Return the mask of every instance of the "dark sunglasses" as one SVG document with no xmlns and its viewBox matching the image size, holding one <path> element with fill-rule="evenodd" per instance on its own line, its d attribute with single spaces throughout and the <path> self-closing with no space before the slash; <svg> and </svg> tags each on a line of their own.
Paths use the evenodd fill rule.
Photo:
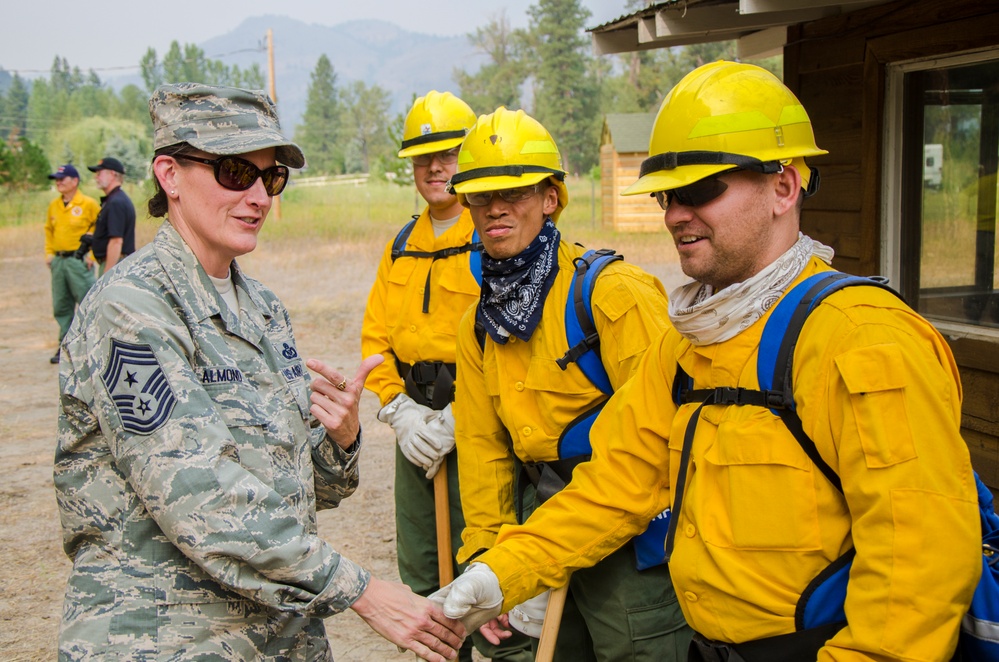
<svg viewBox="0 0 999 662">
<path fill-rule="evenodd" d="M 429 166 L 435 157 L 441 165 L 451 165 L 457 162 L 459 151 L 459 147 L 455 147 L 447 150 L 412 156 L 411 159 L 413 164 L 422 167 Z"/>
<path fill-rule="evenodd" d="M 652 194 L 656 199 L 662 209 L 667 210 L 672 202 L 676 201 L 685 206 L 698 207 L 714 200 L 724 193 L 728 185 L 715 176 L 711 176 L 697 181 L 689 185 L 666 191 L 657 191 Z"/>
<path fill-rule="evenodd" d="M 233 191 L 245 191 L 252 187 L 258 178 L 262 179 L 267 194 L 272 197 L 278 195 L 284 190 L 289 178 L 289 167 L 282 165 L 276 165 L 262 170 L 248 160 L 234 156 L 225 156 L 214 159 L 208 159 L 176 153 L 173 157 L 205 164 L 213 167 L 215 180 L 223 187 Z"/>
</svg>

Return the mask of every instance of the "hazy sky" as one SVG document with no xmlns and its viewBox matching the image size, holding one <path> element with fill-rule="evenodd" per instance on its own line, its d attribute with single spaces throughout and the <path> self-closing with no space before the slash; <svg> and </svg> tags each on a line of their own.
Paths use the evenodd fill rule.
<svg viewBox="0 0 999 662">
<path fill-rule="evenodd" d="M 161 57 L 174 39 L 182 43 L 198 43 L 229 32 L 248 17 L 272 14 L 283 15 L 309 23 L 333 25 L 356 19 L 374 18 L 387 20 L 414 32 L 444 35 L 469 33 L 504 9 L 512 27 L 527 27 L 526 10 L 535 0 L 342 0 L 129 0 L 104 0 L 98 3 L 62 0 L 5 0 L 0 7 L 0 67 L 31 77 L 48 72 L 56 55 L 67 58 L 69 64 L 84 71 L 94 68 L 102 78 L 137 72 L 139 59 L 151 45 Z M 587 28 L 607 22 L 625 14 L 624 0 L 582 0 L 582 4 L 592 12 Z"/>
</svg>

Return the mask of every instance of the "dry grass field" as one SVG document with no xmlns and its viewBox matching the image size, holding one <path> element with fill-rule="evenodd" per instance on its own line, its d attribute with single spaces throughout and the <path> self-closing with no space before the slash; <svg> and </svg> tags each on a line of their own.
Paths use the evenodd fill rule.
<svg viewBox="0 0 999 662">
<path fill-rule="evenodd" d="M 51 476 L 58 401 L 58 369 L 47 362 L 56 347 L 57 326 L 52 318 L 48 274 L 42 254 L 42 214 L 36 223 L 26 221 L 0 228 L 0 278 L 5 292 L 0 301 L 0 582 L 0 661 L 54 660 L 65 580 L 71 565 L 61 548 L 61 535 Z M 239 261 L 246 271 L 275 290 L 290 310 L 302 356 L 320 358 L 352 373 L 360 359 L 359 340 L 363 309 L 381 251 L 398 226 L 385 221 L 367 231 L 304 233 L 286 230 L 295 224 L 296 206 L 286 202 L 281 220 L 269 220 L 257 250 Z M 361 461 L 361 488 L 338 509 L 319 513 L 320 531 L 335 547 L 382 578 L 396 579 L 392 486 L 392 437 L 388 427 L 376 421 L 377 400 L 368 392 L 361 411 L 367 443 Z M 646 235 L 611 235 L 592 228 L 590 219 L 573 228 L 571 204 L 560 225 L 567 239 L 592 247 L 612 247 L 661 278 L 668 290 L 682 282 L 671 241 L 665 233 Z M 336 658 L 340 662 L 413 659 L 373 633 L 359 618 L 349 611 L 326 621 Z M 150 240 L 159 222 L 148 219 L 140 220 L 140 244 Z"/>
</svg>

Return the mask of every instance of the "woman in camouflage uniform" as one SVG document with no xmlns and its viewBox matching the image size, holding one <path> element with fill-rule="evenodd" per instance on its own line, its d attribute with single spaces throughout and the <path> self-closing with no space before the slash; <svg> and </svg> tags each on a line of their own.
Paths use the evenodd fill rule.
<svg viewBox="0 0 999 662">
<path fill-rule="evenodd" d="M 377 580 L 317 536 L 316 509 L 334 507 L 357 487 L 357 456 L 361 442 L 357 403 L 367 374 L 381 357 L 365 359 L 354 378 L 298 354 L 287 311 L 271 291 L 245 275 L 233 259 L 253 250 L 273 197 L 283 190 L 291 168 L 304 166 L 302 151 L 282 136 L 273 104 L 262 92 L 177 83 L 158 87 L 149 102 L 154 129 L 156 195 L 148 203 L 151 216 L 167 216 L 155 240 L 101 282 L 85 301 L 67 337 L 60 375 L 61 405 L 55 479 L 67 553 L 74 563 L 67 589 L 60 639 L 60 659 L 226 659 L 329 660 L 331 656 L 322 618 L 351 607 L 380 634 L 430 660 L 452 659 L 464 633 L 462 626 L 401 585 Z M 320 375 L 311 380 L 306 366 Z"/>
</svg>

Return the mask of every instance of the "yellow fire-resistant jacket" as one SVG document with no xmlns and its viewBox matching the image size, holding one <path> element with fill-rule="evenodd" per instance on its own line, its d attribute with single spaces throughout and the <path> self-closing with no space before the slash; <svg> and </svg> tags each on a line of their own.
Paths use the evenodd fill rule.
<svg viewBox="0 0 999 662">
<path fill-rule="evenodd" d="M 371 372 L 365 386 L 377 395 L 383 406 L 406 388 L 396 366 L 396 359 L 405 364 L 427 361 L 455 362 L 456 331 L 462 315 L 469 306 L 478 301 L 480 288 L 470 270 L 468 252 L 434 261 L 430 258 L 401 257 L 392 262 L 392 241 L 386 246 L 367 304 L 362 327 L 361 348 L 363 357 L 380 352 L 386 360 Z M 469 244 L 474 230 L 470 214 L 465 208 L 457 222 L 436 240 L 428 209 L 424 209 L 408 239 L 407 250 L 429 252 Z M 427 313 L 423 311 L 428 272 L 430 272 L 430 293 Z"/>
<path fill-rule="evenodd" d="M 76 251 L 80 246 L 80 236 L 92 230 L 100 209 L 99 202 L 77 190 L 69 205 L 64 204 L 61 196 L 56 197 L 50 204 L 48 208 L 45 226 L 45 253 L 50 258 L 57 252 Z"/>
<path fill-rule="evenodd" d="M 562 241 L 558 251 L 559 271 L 545 301 L 542 319 L 528 343 L 512 337 L 504 346 L 487 339 L 484 352 L 474 332 L 475 308 L 470 309 L 462 320 L 459 332 L 455 409 L 461 496 L 466 525 L 457 559 L 461 563 L 480 551 L 492 547 L 502 524 L 515 524 L 514 454 L 522 461 L 549 461 L 558 459 L 558 438 L 569 423 L 607 397 L 596 388 L 574 362 L 563 372 L 555 362 L 568 350 L 565 329 L 565 307 L 574 270 L 573 261 L 586 251 Z M 648 346 L 668 325 L 667 299 L 661 282 L 635 266 L 619 261 L 608 265 L 595 281 L 591 300 L 595 325 L 600 337 L 600 356 L 614 390 L 618 388 L 632 375 Z M 571 520 L 557 526 L 572 526 Z"/>
<path fill-rule="evenodd" d="M 822 648 L 818 660 L 949 660 L 981 567 L 981 543 L 974 481 L 968 450 L 960 435 L 961 389 L 953 357 L 941 334 L 892 295 L 876 288 L 850 287 L 831 295 L 807 319 L 794 355 L 794 399 L 806 433 L 841 479 L 846 500 L 824 477 L 775 415 L 757 406 L 706 406 L 697 421 L 688 478 L 669 570 L 688 624 L 709 638 L 737 643 L 794 631 L 794 608 L 804 586 L 833 560 L 852 547 L 856 549 L 845 608 L 849 624 Z M 724 385 L 758 389 L 755 361 L 766 316 L 734 338 L 711 346 L 695 347 L 671 330 L 650 350 L 633 378 L 611 398 L 591 431 L 595 460 L 577 467 L 571 485 L 548 502 L 525 526 L 503 529 L 495 548 L 479 557 L 498 574 L 507 608 L 548 586 L 564 584 L 567 570 L 593 565 L 670 503 L 686 426 L 697 404 L 674 407 L 671 390 L 678 360 L 699 389 Z M 824 268 L 815 259 L 800 279 Z"/>
</svg>

